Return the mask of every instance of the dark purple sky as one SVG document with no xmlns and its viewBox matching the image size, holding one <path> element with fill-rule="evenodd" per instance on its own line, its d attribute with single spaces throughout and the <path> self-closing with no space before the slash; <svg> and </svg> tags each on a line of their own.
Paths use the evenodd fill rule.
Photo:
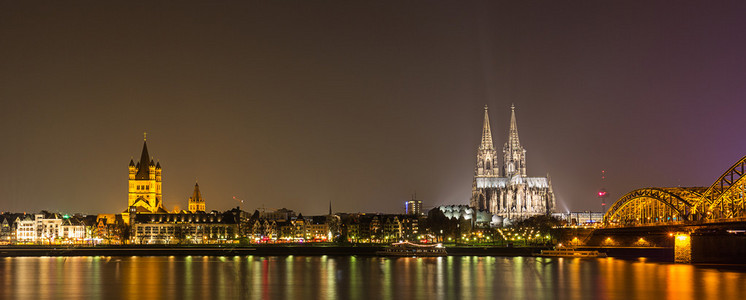
<svg viewBox="0 0 746 300">
<path fill-rule="evenodd" d="M 645 1 L 534 2 L 520 5 L 485 2 L 424 3 L 364 1 L 267 4 L 144 4 L 122 7 L 97 4 L 33 7 L 13 0 L 0 3 L 0 137 L 1 141 L 0 211 L 122 212 L 126 205 L 128 161 L 140 155 L 143 131 L 147 131 L 149 151 L 163 166 L 165 208 L 184 207 L 197 178 L 209 209 L 223 210 L 238 205 L 233 195 L 245 200 L 242 209 L 286 207 L 307 214 L 324 214 L 331 200 L 335 211 L 401 212 L 403 203 L 415 190 L 426 206 L 468 203 L 484 105 L 489 104 L 495 143 L 500 149 L 506 140 L 510 105 L 515 102 L 520 136 L 526 150 L 529 176 L 551 175 L 560 210 L 599 210 L 595 194 L 600 185 L 600 170 L 608 170 L 606 186 L 612 198 L 643 186 L 706 186 L 746 153 L 746 2 L 730 1 L 657 4 Z"/>
</svg>

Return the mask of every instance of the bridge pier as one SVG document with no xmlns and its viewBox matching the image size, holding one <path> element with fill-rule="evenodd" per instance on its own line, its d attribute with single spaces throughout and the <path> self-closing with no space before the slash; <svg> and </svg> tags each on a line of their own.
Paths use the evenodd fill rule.
<svg viewBox="0 0 746 300">
<path fill-rule="evenodd" d="M 674 251 L 674 262 L 679 263 L 691 263 L 692 261 L 691 235 L 686 232 L 678 232 L 675 234 Z"/>
<path fill-rule="evenodd" d="M 607 251 L 610 256 L 627 257 L 634 255 L 646 256 L 645 250 L 658 249 L 659 253 L 666 253 L 667 259 L 676 263 L 687 263 L 746 264 L 746 222 L 730 222 L 726 223 L 695 224 L 672 226 L 658 226 L 615 228 L 601 228 L 593 231 L 581 246 Z"/>
</svg>

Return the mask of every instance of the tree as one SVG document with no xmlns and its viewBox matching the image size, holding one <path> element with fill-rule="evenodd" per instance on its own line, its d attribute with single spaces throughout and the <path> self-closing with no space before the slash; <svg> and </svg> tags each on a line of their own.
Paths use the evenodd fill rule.
<svg viewBox="0 0 746 300">
<path fill-rule="evenodd" d="M 117 222 L 115 226 L 115 234 L 119 239 L 121 244 L 127 244 L 131 237 L 131 227 L 130 225 L 123 222 Z"/>
<path fill-rule="evenodd" d="M 176 240 L 178 244 L 180 244 L 185 240 L 186 236 L 186 231 L 187 231 L 184 227 L 177 225 L 175 226 L 174 227 L 174 237 Z"/>
<path fill-rule="evenodd" d="M 514 227 L 519 228 L 523 227 L 527 227 L 537 229 L 542 232 L 548 232 L 554 227 L 562 225 L 563 221 L 548 215 L 537 215 L 514 223 Z"/>
<path fill-rule="evenodd" d="M 436 236 L 442 241 L 447 241 L 447 237 L 454 237 L 460 236 L 459 229 L 459 221 L 455 219 L 451 219 L 447 218 L 443 212 L 439 208 L 435 208 L 428 211 L 427 221 L 422 223 L 426 223 L 424 227 L 430 230 L 430 232 Z"/>
</svg>

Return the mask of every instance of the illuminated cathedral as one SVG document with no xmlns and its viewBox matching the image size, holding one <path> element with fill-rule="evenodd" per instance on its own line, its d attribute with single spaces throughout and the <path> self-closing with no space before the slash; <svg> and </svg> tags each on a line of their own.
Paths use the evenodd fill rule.
<svg viewBox="0 0 746 300">
<path fill-rule="evenodd" d="M 487 105 L 484 109 L 484 121 L 481 140 L 477 153 L 477 159 L 472 189 L 471 206 L 479 209 L 486 210 L 495 215 L 511 220 L 521 219 L 536 215 L 550 214 L 554 210 L 555 200 L 549 176 L 545 177 L 528 177 L 526 170 L 526 150 L 520 145 L 515 114 L 515 107 L 511 105 L 511 115 L 508 139 L 503 148 L 503 165 L 499 166 L 498 155 L 493 143 L 490 126 Z"/>
</svg>

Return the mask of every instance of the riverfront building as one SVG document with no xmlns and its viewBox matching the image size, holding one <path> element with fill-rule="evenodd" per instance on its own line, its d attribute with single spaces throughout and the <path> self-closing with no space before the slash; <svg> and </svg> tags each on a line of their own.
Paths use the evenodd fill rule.
<svg viewBox="0 0 746 300">
<path fill-rule="evenodd" d="M 33 215 L 29 214 L 17 217 L 14 223 L 15 233 L 15 241 L 23 243 L 46 243 L 50 244 L 61 243 L 78 243 L 83 241 L 89 237 L 88 232 L 88 225 L 82 217 L 73 217 L 44 211 Z"/>
<path fill-rule="evenodd" d="M 515 113 L 515 107 L 511 105 L 511 115 L 508 139 L 503 148 L 503 156 L 502 167 L 498 159 L 498 155 L 493 143 L 490 126 L 487 105 L 484 109 L 484 121 L 481 140 L 477 153 L 477 159 L 470 203 L 471 207 L 488 211 L 497 216 L 510 220 L 521 219 L 536 215 L 543 215 L 552 213 L 556 204 L 549 176 L 545 177 L 528 177 L 526 169 L 526 151 L 520 144 Z"/>
<path fill-rule="evenodd" d="M 148 213 L 139 213 L 134 215 L 132 228 L 134 242 L 138 244 L 157 244 L 206 243 L 221 243 L 238 238 L 238 228 L 240 220 L 240 216 L 232 211 L 228 211 L 224 213 L 211 212 L 158 214 Z"/>
</svg>

